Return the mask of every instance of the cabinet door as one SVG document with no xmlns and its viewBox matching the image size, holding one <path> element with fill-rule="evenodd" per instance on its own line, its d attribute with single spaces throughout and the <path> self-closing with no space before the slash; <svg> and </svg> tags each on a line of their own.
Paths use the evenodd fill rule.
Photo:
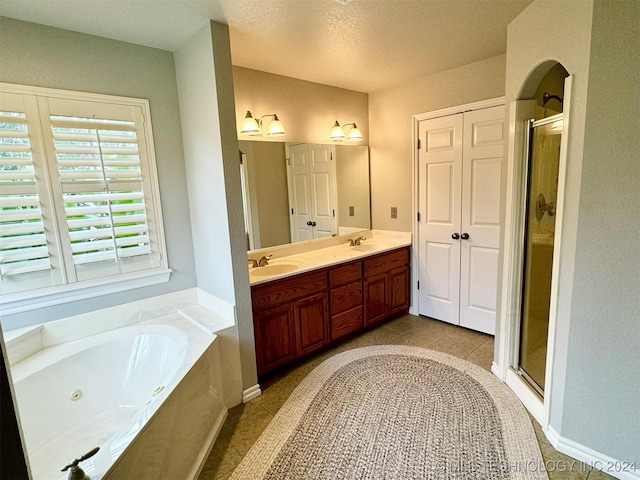
<svg viewBox="0 0 640 480">
<path fill-rule="evenodd" d="M 324 346 L 330 341 L 327 293 L 322 293 L 299 300 L 295 303 L 296 323 L 298 339 L 298 356 L 304 355 Z"/>
<path fill-rule="evenodd" d="M 364 300 L 365 326 L 369 326 L 385 319 L 388 315 L 388 273 L 382 273 L 365 279 L 364 284 Z"/>
<path fill-rule="evenodd" d="M 389 315 L 406 311 L 409 307 L 409 303 L 410 273 L 409 268 L 405 266 L 390 271 L 388 280 L 389 284 Z"/>
<path fill-rule="evenodd" d="M 295 313 L 293 304 L 287 304 L 265 310 L 256 314 L 254 320 L 257 366 L 259 376 L 296 358 Z"/>
</svg>

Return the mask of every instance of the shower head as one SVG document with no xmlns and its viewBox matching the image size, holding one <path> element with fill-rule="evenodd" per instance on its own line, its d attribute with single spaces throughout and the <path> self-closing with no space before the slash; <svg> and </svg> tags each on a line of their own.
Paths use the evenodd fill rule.
<svg viewBox="0 0 640 480">
<path fill-rule="evenodd" d="M 563 99 L 556 95 L 549 94 L 548 92 L 544 92 L 543 95 L 543 106 L 545 106 L 551 99 L 555 99 L 559 101 L 561 105 L 562 103 L 563 105 Z"/>
</svg>

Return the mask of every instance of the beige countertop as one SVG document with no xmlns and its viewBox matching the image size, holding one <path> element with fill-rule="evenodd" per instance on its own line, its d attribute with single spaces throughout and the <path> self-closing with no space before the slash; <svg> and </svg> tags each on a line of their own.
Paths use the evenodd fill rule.
<svg viewBox="0 0 640 480">
<path fill-rule="evenodd" d="M 363 258 L 399 248 L 411 245 L 411 233 L 379 230 L 370 230 L 363 232 L 337 237 L 297 243 L 284 246 L 268 248 L 248 252 L 248 258 L 258 260 L 263 256 L 272 255 L 267 266 L 259 267 L 249 267 L 249 278 L 251 286 L 346 262 Z M 348 239 L 354 239 L 361 236 L 367 237 L 359 246 L 349 246 Z"/>
</svg>

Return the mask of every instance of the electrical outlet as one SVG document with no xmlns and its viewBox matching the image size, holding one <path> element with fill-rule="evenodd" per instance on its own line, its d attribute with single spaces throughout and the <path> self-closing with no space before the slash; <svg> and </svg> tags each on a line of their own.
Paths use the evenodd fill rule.
<svg viewBox="0 0 640 480">
<path fill-rule="evenodd" d="M 391 207 L 391 218 L 393 219 L 397 219 L 397 207 Z"/>
<path fill-rule="evenodd" d="M 349 206 L 349 216 L 353 217 L 355 215 L 354 210 L 354 206 Z"/>
</svg>

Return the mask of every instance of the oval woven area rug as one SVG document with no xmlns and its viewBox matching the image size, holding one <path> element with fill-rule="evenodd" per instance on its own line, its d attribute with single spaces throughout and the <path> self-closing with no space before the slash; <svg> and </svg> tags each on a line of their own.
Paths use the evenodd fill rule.
<svg viewBox="0 0 640 480">
<path fill-rule="evenodd" d="M 414 347 L 385 345 L 354 349 L 333 356 L 314 369 L 297 387 L 231 476 L 232 480 L 268 479 L 273 480 L 368 479 L 374 480 L 528 479 L 548 479 L 532 425 L 521 403 L 507 387 L 489 372 L 464 360 L 440 352 Z"/>
</svg>

